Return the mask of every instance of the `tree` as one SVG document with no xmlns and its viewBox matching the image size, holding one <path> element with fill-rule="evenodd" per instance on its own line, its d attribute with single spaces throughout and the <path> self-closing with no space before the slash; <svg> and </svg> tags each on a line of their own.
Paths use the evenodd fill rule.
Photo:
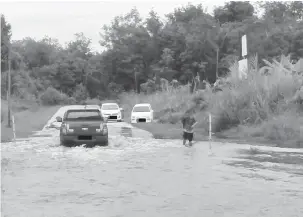
<svg viewBox="0 0 303 217">
<path fill-rule="evenodd" d="M 142 78 L 146 78 L 149 74 L 150 66 L 153 60 L 152 55 L 154 53 L 149 51 L 154 47 L 150 45 L 151 37 L 146 29 L 138 11 L 134 7 L 129 13 L 124 16 L 117 16 L 114 20 L 110 26 L 105 25 L 103 28 L 104 32 L 100 41 L 101 45 L 113 50 L 114 52 L 110 54 L 115 54 L 113 60 L 115 64 L 114 68 L 115 72 L 113 72 L 115 78 L 114 79 L 116 83 L 121 84 L 126 88 L 130 88 L 128 86 L 129 83 L 133 83 L 133 88 L 140 85 L 134 83 L 137 81 L 140 83 Z M 137 71 L 139 74 L 139 80 L 135 80 L 135 74 Z"/>
<path fill-rule="evenodd" d="M 10 46 L 12 33 L 11 32 L 11 25 L 8 23 L 7 23 L 5 18 L 3 14 L 1 14 L 1 71 L 3 72 L 7 70 L 8 70 L 8 58 Z"/>
<path fill-rule="evenodd" d="M 91 40 L 82 33 L 76 33 L 75 38 L 64 47 L 59 44 L 58 40 L 48 37 L 38 40 L 28 37 L 21 40 L 11 42 L 11 28 L 2 14 L 1 19 L 2 85 L 1 90 L 3 94 L 6 90 L 8 48 L 11 44 L 12 94 L 20 98 L 34 98 L 39 99 L 40 94 L 52 88 L 59 92 L 82 101 L 85 97 L 100 98 L 116 97 L 121 91 L 137 90 L 140 94 L 140 87 L 151 85 L 153 91 L 160 88 L 161 81 L 177 81 L 183 84 L 192 83 L 197 76 L 212 83 L 216 81 L 216 70 L 217 50 L 219 55 L 219 76 L 225 76 L 229 69 L 229 64 L 241 56 L 241 36 L 246 34 L 248 43 L 248 55 L 258 54 L 260 67 L 263 63 L 262 59 L 271 59 L 284 54 L 291 54 L 292 60 L 297 60 L 303 57 L 303 24 L 302 20 L 303 12 L 303 2 L 275 2 L 257 3 L 256 8 L 248 2 L 239 2 L 233 1 L 227 3 L 222 7 L 215 8 L 213 16 L 207 13 L 201 4 L 197 5 L 190 4 L 176 9 L 166 15 L 167 21 L 161 20 L 157 13 L 151 9 L 148 18 L 142 19 L 136 7 L 126 14 L 116 16 L 110 24 L 103 26 L 100 43 L 105 49 L 102 53 L 93 53 L 91 49 Z M 264 14 L 260 17 L 254 16 L 255 8 L 264 10 Z"/>
<path fill-rule="evenodd" d="M 227 3 L 222 7 L 219 7 L 215 8 L 214 13 L 214 18 L 222 24 L 229 22 L 241 22 L 248 18 L 252 17 L 254 13 L 254 7 L 247 1 L 231 1 Z"/>
</svg>

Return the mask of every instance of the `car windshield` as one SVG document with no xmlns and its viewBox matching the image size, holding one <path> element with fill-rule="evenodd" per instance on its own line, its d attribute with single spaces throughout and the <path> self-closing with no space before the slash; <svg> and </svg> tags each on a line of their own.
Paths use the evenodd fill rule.
<svg viewBox="0 0 303 217">
<path fill-rule="evenodd" d="M 103 119 L 99 110 L 76 110 L 74 111 L 68 111 L 66 115 L 66 120 L 69 121 L 86 120 L 103 121 Z"/>
<path fill-rule="evenodd" d="M 137 106 L 133 108 L 133 112 L 150 112 L 150 110 L 148 106 Z"/>
<path fill-rule="evenodd" d="M 102 110 L 115 110 L 119 109 L 119 106 L 116 104 L 107 104 L 109 105 L 104 104 L 106 105 L 102 105 Z"/>
</svg>

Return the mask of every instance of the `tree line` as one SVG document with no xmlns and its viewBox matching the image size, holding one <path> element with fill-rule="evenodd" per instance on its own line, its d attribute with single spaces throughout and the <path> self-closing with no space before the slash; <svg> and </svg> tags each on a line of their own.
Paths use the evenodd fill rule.
<svg viewBox="0 0 303 217">
<path fill-rule="evenodd" d="M 164 78 L 169 81 L 176 80 L 183 84 L 190 82 L 198 75 L 201 79 L 212 83 L 216 81 L 217 54 L 218 50 L 218 76 L 224 76 L 228 73 L 229 63 L 239 58 L 241 50 L 241 38 L 245 33 L 247 37 L 249 54 L 258 54 L 260 67 L 263 63 L 262 59 L 278 58 L 281 54 L 289 55 L 295 61 L 303 57 L 303 1 L 283 2 L 258 2 L 253 5 L 248 2 L 231 1 L 220 7 L 215 8 L 212 14 L 207 13 L 203 6 L 189 4 L 183 7 L 175 9 L 162 20 L 155 11 L 151 11 L 146 19 L 142 19 L 136 7 L 125 15 L 116 16 L 109 25 L 104 25 L 100 34 L 100 45 L 106 48 L 103 52 L 92 52 L 90 46 L 92 41 L 82 33 L 75 34 L 75 38 L 65 46 L 59 45 L 58 40 L 47 37 L 40 40 L 35 40 L 29 37 L 15 41 L 11 40 L 12 33 L 10 24 L 6 21 L 5 16 L 1 14 L 1 93 L 4 98 L 7 91 L 7 75 L 10 58 L 12 79 L 11 92 L 17 98 L 38 100 L 42 93 L 54 91 L 68 97 L 79 101 L 89 98 L 97 98 L 102 99 L 115 97 L 122 91 L 140 91 L 140 85 L 150 79 Z M 262 16 L 257 14 L 263 11 Z"/>
</svg>

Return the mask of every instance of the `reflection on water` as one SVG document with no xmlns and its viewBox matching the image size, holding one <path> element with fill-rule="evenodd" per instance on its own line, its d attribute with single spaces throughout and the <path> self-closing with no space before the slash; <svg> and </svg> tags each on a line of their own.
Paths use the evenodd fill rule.
<svg viewBox="0 0 303 217">
<path fill-rule="evenodd" d="M 303 216 L 303 193 L 299 190 L 302 186 L 303 180 L 301 176 L 295 176 L 284 171 L 277 171 L 259 168 L 254 171 L 248 170 L 244 167 L 234 167 L 221 161 L 234 160 L 230 156 L 232 152 L 230 146 L 220 144 L 214 145 L 216 157 L 208 157 L 208 143 L 198 143 L 189 148 L 183 146 L 181 141 L 175 140 L 159 140 L 118 136 L 110 136 L 109 147 L 97 147 L 89 149 L 82 147 L 67 148 L 59 146 L 58 132 L 50 129 L 43 135 L 53 135 L 44 137 L 34 137 L 27 141 L 21 141 L 2 144 L 2 183 L 3 187 L 2 202 L 2 209 L 4 216 L 14 217 L 21 216 L 39 217 L 44 216 L 54 217 L 71 216 L 104 216 L 108 217 L 117 216 L 161 216 L 165 217 L 174 216 L 228 216 L 232 217 L 241 216 L 269 216 Z M 264 180 L 263 176 L 270 177 Z"/>
</svg>

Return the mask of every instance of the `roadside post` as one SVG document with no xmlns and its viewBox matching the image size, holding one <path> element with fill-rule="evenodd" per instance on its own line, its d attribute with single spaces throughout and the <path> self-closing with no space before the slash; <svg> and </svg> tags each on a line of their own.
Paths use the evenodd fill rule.
<svg viewBox="0 0 303 217">
<path fill-rule="evenodd" d="M 210 112 L 209 114 L 209 149 L 208 154 L 209 156 L 213 155 L 212 148 L 212 117 Z"/>
<path fill-rule="evenodd" d="M 12 115 L 12 123 L 13 127 L 12 125 L 13 129 L 13 134 L 14 142 L 16 142 L 16 137 L 15 126 L 15 122 L 14 115 Z"/>
</svg>

